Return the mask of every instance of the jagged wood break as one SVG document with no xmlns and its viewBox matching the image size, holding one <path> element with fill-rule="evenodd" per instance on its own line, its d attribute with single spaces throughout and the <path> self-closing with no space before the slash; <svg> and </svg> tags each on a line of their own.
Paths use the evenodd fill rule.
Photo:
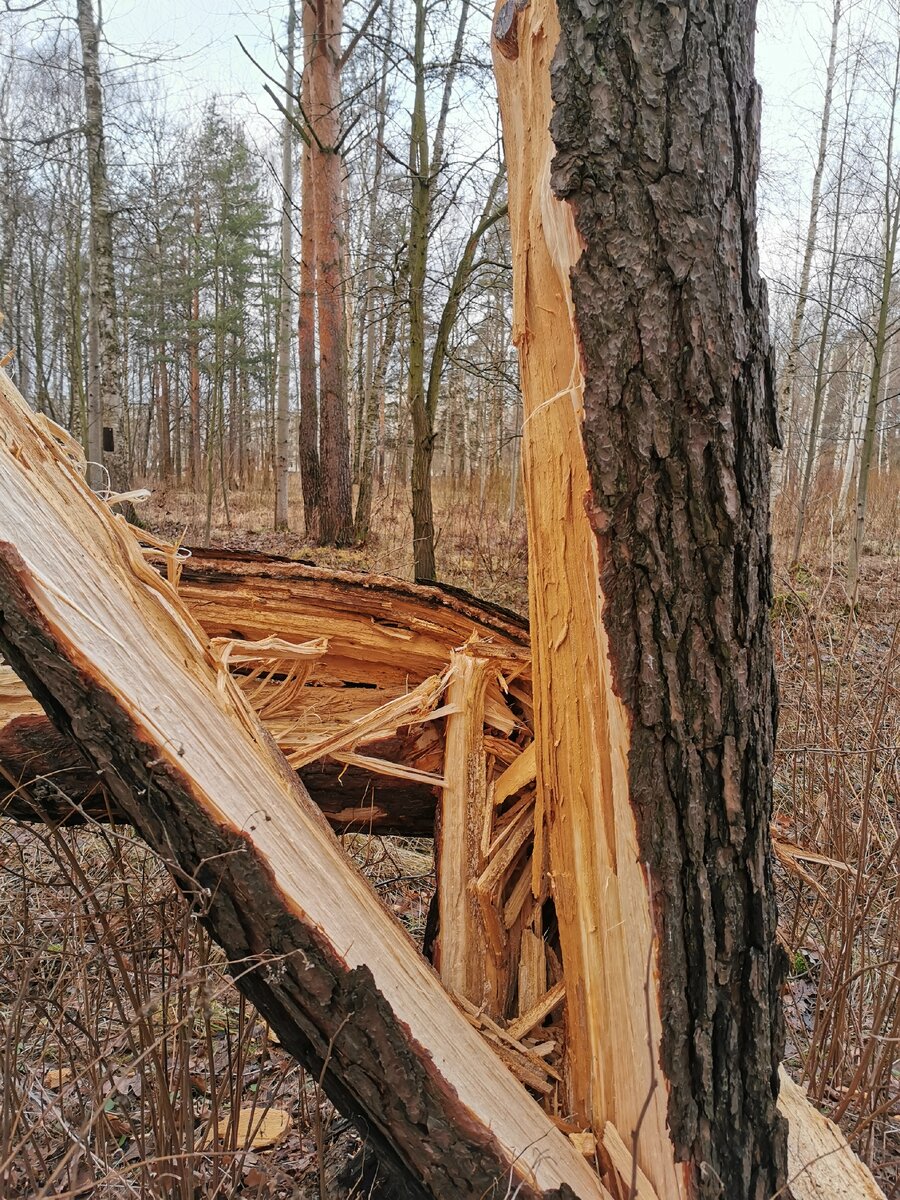
<svg viewBox="0 0 900 1200">
<path fill-rule="evenodd" d="M 515 1080 L 445 993 L 435 974 L 344 856 L 320 814 L 264 729 L 241 690 L 168 583 L 146 564 L 131 533 L 93 494 L 4 378 L 0 378 L 0 648 L 42 704 L 102 772 L 110 793 L 171 870 L 228 956 L 236 981 L 276 1030 L 284 1046 L 317 1074 L 327 1062 L 326 1089 L 339 1108 L 361 1121 L 366 1134 L 415 1195 L 447 1198 L 497 1195 L 602 1197 L 607 1194 L 585 1160 Z"/>
<path fill-rule="evenodd" d="M 776 1106 L 782 1027 L 768 830 L 775 711 L 769 619 L 768 445 L 772 399 L 764 294 L 758 273 L 754 209 L 758 146 L 758 95 L 752 76 L 752 0 L 652 4 L 570 0 L 509 0 L 497 12 L 495 51 L 507 159 L 514 261 L 514 337 L 519 349 L 525 406 L 523 457 L 528 520 L 540 830 L 546 831 L 567 988 L 570 1087 L 574 1110 L 601 1135 L 611 1121 L 661 1200 L 689 1196 L 770 1197 L 785 1183 L 786 1141 Z"/>
</svg>

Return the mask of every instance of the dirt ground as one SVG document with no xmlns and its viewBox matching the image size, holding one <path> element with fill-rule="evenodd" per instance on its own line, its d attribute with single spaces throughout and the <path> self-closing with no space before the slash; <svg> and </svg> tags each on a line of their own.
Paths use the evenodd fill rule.
<svg viewBox="0 0 900 1200">
<path fill-rule="evenodd" d="M 369 1194 L 353 1156 L 360 1142 L 306 1073 L 286 1054 L 224 975 L 220 957 L 172 886 L 164 868 L 128 830 L 38 830 L 3 820 L 0 852 L 0 1196 L 131 1197 L 339 1197 Z M 781 707 L 775 786 L 781 937 L 791 964 L 785 991 L 788 1065 L 826 1112 L 834 1113 L 891 1198 L 900 1196 L 900 890 L 898 883 L 900 704 L 897 625 L 900 612 L 900 557 L 883 554 L 866 558 L 860 610 L 848 612 L 839 563 L 822 556 L 815 567 L 777 571 L 773 618 Z M 501 487 L 475 498 L 439 486 L 438 555 L 446 580 L 522 612 L 527 611 L 527 554 L 522 514 L 509 518 Z M 326 552 L 309 546 L 300 534 L 272 534 L 266 496 L 232 496 L 229 517 L 217 511 L 213 543 L 409 577 L 409 516 L 404 495 L 387 491 L 376 506 L 373 537 L 364 549 Z M 353 836 L 346 846 L 390 909 L 421 940 L 434 880 L 430 841 Z M 202 526 L 201 503 L 181 492 L 157 494 L 140 516 L 150 529 L 191 544 Z"/>
</svg>

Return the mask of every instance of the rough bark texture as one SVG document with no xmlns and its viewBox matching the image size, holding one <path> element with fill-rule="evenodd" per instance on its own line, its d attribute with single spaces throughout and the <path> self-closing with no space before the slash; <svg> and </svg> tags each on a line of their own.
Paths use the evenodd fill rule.
<svg viewBox="0 0 900 1200">
<path fill-rule="evenodd" d="M 320 454 L 321 484 L 319 537 L 324 544 L 347 545 L 352 541 L 353 527 L 346 385 L 346 332 L 343 271 L 344 233 L 340 115 L 340 48 L 343 11 L 343 0 L 315 0 L 316 22 L 310 76 L 310 119 L 317 150 L 312 158 L 320 389 Z"/>
<path fill-rule="evenodd" d="M 298 316 L 298 348 L 300 405 L 299 424 L 299 462 L 304 508 L 304 523 L 307 537 L 317 541 L 319 534 L 321 483 L 318 440 L 319 436 L 319 408 L 317 386 L 315 320 L 316 290 L 316 266 L 313 157 L 316 152 L 315 141 L 310 138 L 304 144 L 301 161 L 301 247 Z M 301 91 L 303 112 L 310 113 L 310 78 L 315 28 L 315 12 L 311 4 L 304 4 L 302 11 L 304 66 Z"/>
<path fill-rule="evenodd" d="M 325 1066 L 325 1090 L 418 1194 L 450 1200 L 514 1194 L 530 1200 L 554 1194 L 601 1200 L 607 1193 L 579 1154 L 507 1071 L 448 997 L 410 940 L 347 860 L 315 808 L 173 590 L 148 569 L 131 534 L 87 488 L 58 447 L 0 375 L 0 649 L 62 730 L 73 736 L 145 839 L 167 864 L 226 954 L 237 983 L 275 1028 L 283 1045 L 317 1075 Z"/>
<path fill-rule="evenodd" d="M 584 379 L 584 436 L 593 492 L 585 499 L 598 543 L 613 683 L 631 722 L 628 776 L 642 859 L 649 865 L 659 946 L 662 1066 L 669 1088 L 668 1118 L 677 1156 L 691 1163 L 695 1195 L 770 1198 L 785 1182 L 785 1129 L 775 1110 L 783 1035 L 779 989 L 784 971 L 775 941 L 776 918 L 768 837 L 776 702 L 769 618 L 768 441 L 775 417 L 764 283 L 759 279 L 755 227 L 759 97 L 753 77 L 754 4 L 748 0 L 655 4 L 560 0 L 561 37 L 553 72 L 554 191 L 571 205 L 585 249 L 571 276 Z"/>
<path fill-rule="evenodd" d="M 274 522 L 276 530 L 287 530 L 289 522 L 289 478 L 290 450 L 289 441 L 290 415 L 289 411 L 292 303 L 293 292 L 292 271 L 293 195 L 294 89 L 294 50 L 296 23 L 296 6 L 292 0 L 288 7 L 285 82 L 285 112 L 282 130 L 281 195 L 281 271 L 279 280 L 277 370 L 277 392 L 275 422 L 275 511 Z"/>
</svg>

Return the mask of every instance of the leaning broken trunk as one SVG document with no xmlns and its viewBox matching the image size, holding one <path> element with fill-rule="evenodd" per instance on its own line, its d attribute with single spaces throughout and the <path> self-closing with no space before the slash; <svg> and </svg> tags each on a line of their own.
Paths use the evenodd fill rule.
<svg viewBox="0 0 900 1200">
<path fill-rule="evenodd" d="M 129 530 L 92 493 L 49 435 L 40 429 L 4 377 L 0 450 L 0 647 L 34 694 L 100 770 L 110 794 L 164 861 L 228 956 L 235 979 L 276 1030 L 284 1046 L 319 1074 L 337 1107 L 360 1119 L 381 1156 L 420 1193 L 450 1198 L 512 1193 L 536 1197 L 567 1187 L 580 1197 L 602 1196 L 605 1190 L 584 1159 L 523 1090 L 448 997 L 428 965 L 354 870 L 239 688 L 171 587 L 147 564 Z"/>
</svg>

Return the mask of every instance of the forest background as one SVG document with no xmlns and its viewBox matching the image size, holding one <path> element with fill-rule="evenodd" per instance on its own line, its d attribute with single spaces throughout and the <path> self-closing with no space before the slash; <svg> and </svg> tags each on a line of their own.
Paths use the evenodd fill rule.
<svg viewBox="0 0 900 1200">
<path fill-rule="evenodd" d="M 7 1 L 0 20 L 0 354 L 25 398 L 83 443 L 97 487 L 147 491 L 135 511 L 146 528 L 189 545 L 211 543 L 454 583 L 526 612 L 526 533 L 519 476 L 520 400 L 511 325 L 511 266 L 497 106 L 488 50 L 490 11 L 468 0 L 325 3 L 317 66 L 308 6 L 288 7 L 108 3 L 100 14 L 87 3 Z M 782 709 L 776 783 L 782 934 L 793 964 L 788 994 L 789 1065 L 843 1127 L 890 1195 L 900 1195 L 900 889 L 897 885 L 900 700 L 896 669 L 900 561 L 900 307 L 896 255 L 900 218 L 900 13 L 890 0 L 765 1 L 760 5 L 756 63 L 764 97 L 759 239 L 771 306 L 783 448 L 775 453 L 773 509 L 778 582 L 775 615 Z M 92 1102 L 118 1136 L 96 1142 L 90 1184 L 121 1168 L 148 1097 L 164 1095 L 182 1051 L 197 1078 L 228 1074 L 229 1100 L 302 1111 L 297 1134 L 263 1162 L 247 1136 L 226 1165 L 199 1145 L 196 1169 L 218 1188 L 297 1177 L 297 1163 L 323 1171 L 325 1102 L 265 1038 L 150 855 L 84 832 L 52 835 L 4 822 L 2 938 L 7 980 L 60 971 L 83 1028 L 77 1037 L 65 1009 L 40 1016 L 26 988 L 2 994 L 5 1070 L 40 1085 L 28 1143 L 48 1155 L 65 1143 L 65 1113 L 48 1098 L 47 1068 L 98 1062 L 97 1032 L 123 988 L 135 1020 L 137 1086 L 111 1109 L 100 1069 Z M 431 879 L 431 847 L 362 838 L 350 847 L 419 934 Z M 124 962 L 101 953 L 88 897 L 115 879 L 112 912 L 143 935 Z M 199 1032 L 164 1012 L 161 1029 L 141 1026 L 143 1005 L 163 985 L 178 1004 L 203 1013 Z M 189 1111 L 170 1110 L 154 1134 L 157 1158 L 180 1142 L 205 1100 L 199 1090 Z M 10 1107 L 0 1112 L 0 1165 L 22 1157 L 23 1135 Z M 98 179 L 97 128 L 102 136 L 105 179 Z M 141 1178 L 151 1195 L 159 1174 L 148 1166 Z"/>
</svg>

